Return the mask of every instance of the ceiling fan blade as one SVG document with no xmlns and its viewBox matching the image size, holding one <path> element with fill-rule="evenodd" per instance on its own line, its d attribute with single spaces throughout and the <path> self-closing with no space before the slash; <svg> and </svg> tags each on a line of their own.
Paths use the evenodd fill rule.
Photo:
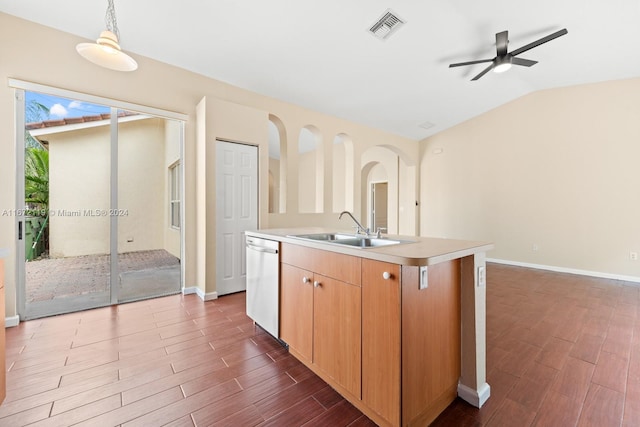
<svg viewBox="0 0 640 427">
<path fill-rule="evenodd" d="M 474 77 L 471 81 L 475 81 L 479 79 L 483 76 L 493 68 L 493 64 L 491 65 L 485 69 L 480 73 Z"/>
<path fill-rule="evenodd" d="M 518 55 L 522 53 L 554 39 L 568 33 L 567 29 L 563 29 L 556 32 L 524 46 L 511 52 L 511 55 L 514 56 Z"/>
<path fill-rule="evenodd" d="M 504 32 L 496 33 L 496 44 L 497 56 L 503 56 L 507 54 L 508 36 L 508 31 L 502 31 Z"/>
<path fill-rule="evenodd" d="M 471 61 L 459 63 L 451 64 L 450 63 L 449 68 L 463 66 L 471 65 L 481 63 L 491 62 L 493 61 L 493 57 L 492 59 L 487 59 Z"/>
<path fill-rule="evenodd" d="M 511 61 L 512 61 L 512 64 L 517 65 L 523 66 L 530 67 L 539 62 L 537 61 L 530 60 L 519 58 L 513 57 Z"/>
</svg>

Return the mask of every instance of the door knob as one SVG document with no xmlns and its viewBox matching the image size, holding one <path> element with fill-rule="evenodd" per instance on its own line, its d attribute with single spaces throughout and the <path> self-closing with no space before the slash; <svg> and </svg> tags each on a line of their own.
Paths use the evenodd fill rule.
<svg viewBox="0 0 640 427">
<path fill-rule="evenodd" d="M 310 281 L 311 280 L 307 277 L 305 275 L 302 279 L 303 284 L 309 283 Z"/>
<path fill-rule="evenodd" d="M 316 287 L 317 288 L 321 286 L 321 283 L 318 281 L 314 281 L 314 287 Z"/>
<path fill-rule="evenodd" d="M 387 280 L 391 278 L 391 274 L 392 273 L 384 271 L 386 272 L 383 272 L 382 277 L 383 275 L 383 279 Z"/>
</svg>

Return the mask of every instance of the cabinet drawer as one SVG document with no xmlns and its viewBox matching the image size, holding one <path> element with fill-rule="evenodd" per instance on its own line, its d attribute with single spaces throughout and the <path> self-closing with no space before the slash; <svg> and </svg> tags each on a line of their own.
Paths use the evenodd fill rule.
<svg viewBox="0 0 640 427">
<path fill-rule="evenodd" d="M 354 285 L 360 286 L 361 282 L 361 258 L 292 244 L 282 243 L 281 248 L 281 262 L 307 270 Z"/>
</svg>

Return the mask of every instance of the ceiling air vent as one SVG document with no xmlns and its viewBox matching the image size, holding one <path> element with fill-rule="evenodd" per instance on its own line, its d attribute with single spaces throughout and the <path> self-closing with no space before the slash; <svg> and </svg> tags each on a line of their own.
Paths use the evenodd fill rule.
<svg viewBox="0 0 640 427">
<path fill-rule="evenodd" d="M 382 40 L 386 39 L 403 25 L 407 22 L 405 21 L 392 11 L 389 8 L 380 18 L 375 24 L 370 27 L 369 31 L 376 37 Z"/>
<path fill-rule="evenodd" d="M 429 129 L 435 126 L 436 125 L 430 122 L 426 121 L 426 122 L 419 124 L 418 126 L 424 129 Z"/>
</svg>

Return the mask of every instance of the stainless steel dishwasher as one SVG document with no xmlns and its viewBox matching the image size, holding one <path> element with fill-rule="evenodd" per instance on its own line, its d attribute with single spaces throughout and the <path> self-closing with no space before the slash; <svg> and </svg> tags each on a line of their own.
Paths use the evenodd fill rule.
<svg viewBox="0 0 640 427">
<path fill-rule="evenodd" d="M 257 324 L 274 337 L 279 338 L 279 242 L 250 236 L 245 236 L 246 250 L 246 313 Z"/>
</svg>

